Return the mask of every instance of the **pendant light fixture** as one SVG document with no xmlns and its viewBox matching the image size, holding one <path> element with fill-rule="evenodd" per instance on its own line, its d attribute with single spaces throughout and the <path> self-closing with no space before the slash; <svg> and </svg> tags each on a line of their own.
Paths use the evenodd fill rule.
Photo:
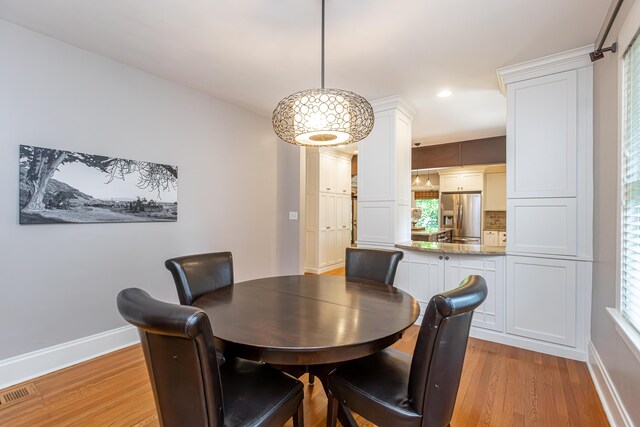
<svg viewBox="0 0 640 427">
<path fill-rule="evenodd" d="M 295 93 L 281 100 L 273 111 L 272 122 L 275 133 L 286 142 L 293 144 L 307 146 L 334 146 L 350 144 L 360 141 L 370 133 L 374 124 L 374 112 L 369 102 L 361 96 L 349 91 L 337 89 L 326 89 L 324 74 L 324 44 L 325 0 L 322 0 L 321 87 L 317 89 L 310 89 Z"/>
<path fill-rule="evenodd" d="M 423 184 L 423 183 L 419 176 L 419 172 L 420 171 L 416 170 L 416 175 L 411 185 L 414 186 L 422 186 Z"/>
<path fill-rule="evenodd" d="M 426 186 L 430 188 L 433 188 L 433 186 L 430 180 L 429 172 L 428 170 L 428 175 L 427 179 Z"/>
</svg>

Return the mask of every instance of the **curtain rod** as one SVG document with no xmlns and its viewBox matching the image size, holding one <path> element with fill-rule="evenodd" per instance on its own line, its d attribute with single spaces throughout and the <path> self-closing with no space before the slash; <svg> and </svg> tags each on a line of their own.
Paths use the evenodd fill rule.
<svg viewBox="0 0 640 427">
<path fill-rule="evenodd" d="M 607 15 L 598 35 L 595 42 L 596 49 L 592 52 L 590 54 L 591 61 L 594 62 L 604 57 L 604 52 L 610 52 L 615 53 L 617 50 L 617 43 L 615 42 L 610 46 L 606 48 L 603 47 L 619 11 L 624 0 L 613 0 L 607 13 Z"/>
</svg>

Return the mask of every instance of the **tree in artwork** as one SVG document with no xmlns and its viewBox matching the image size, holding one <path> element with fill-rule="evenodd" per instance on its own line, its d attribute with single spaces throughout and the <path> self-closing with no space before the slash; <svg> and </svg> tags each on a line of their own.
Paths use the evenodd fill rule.
<svg viewBox="0 0 640 427">
<path fill-rule="evenodd" d="M 154 192 L 160 200 L 162 193 L 176 188 L 177 182 L 177 167 L 173 166 L 143 161 L 137 161 L 118 158 L 23 145 L 20 149 L 21 190 L 27 194 L 21 195 L 21 213 L 27 214 L 40 214 L 45 211 L 62 206 L 70 199 L 74 199 L 73 192 L 59 190 L 57 194 L 52 194 L 48 188 L 57 171 L 63 166 L 73 163 L 81 164 L 102 175 L 104 185 L 108 185 L 116 180 L 124 180 L 131 176 L 138 180 L 135 186 L 146 193 Z"/>
</svg>

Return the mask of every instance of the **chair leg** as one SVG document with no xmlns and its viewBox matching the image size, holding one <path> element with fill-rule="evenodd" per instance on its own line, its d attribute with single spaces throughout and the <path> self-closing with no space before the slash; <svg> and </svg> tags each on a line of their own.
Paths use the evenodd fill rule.
<svg viewBox="0 0 640 427">
<path fill-rule="evenodd" d="M 327 395 L 328 405 L 327 414 L 327 418 L 326 427 L 336 427 L 338 412 L 339 403 L 335 397 L 329 392 Z"/>
<path fill-rule="evenodd" d="M 304 427 L 304 419 L 303 402 L 301 401 L 299 405 L 296 413 L 293 418 L 293 426 L 296 427 Z"/>
<path fill-rule="evenodd" d="M 308 378 L 308 382 L 310 386 L 313 386 L 314 385 L 315 377 L 313 374 L 309 374 Z"/>
</svg>

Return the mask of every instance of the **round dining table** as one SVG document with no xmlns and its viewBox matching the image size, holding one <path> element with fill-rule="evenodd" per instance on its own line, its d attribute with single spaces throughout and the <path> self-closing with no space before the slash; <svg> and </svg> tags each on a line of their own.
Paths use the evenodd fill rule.
<svg viewBox="0 0 640 427">
<path fill-rule="evenodd" d="M 296 275 L 265 278 L 238 283 L 215 290 L 200 297 L 192 304 L 207 312 L 215 338 L 224 351 L 239 357 L 276 365 L 295 365 L 302 366 L 334 364 L 363 357 L 384 349 L 400 339 L 404 331 L 415 322 L 419 315 L 420 309 L 416 300 L 408 294 L 394 287 L 380 283 L 339 276 Z"/>
</svg>

